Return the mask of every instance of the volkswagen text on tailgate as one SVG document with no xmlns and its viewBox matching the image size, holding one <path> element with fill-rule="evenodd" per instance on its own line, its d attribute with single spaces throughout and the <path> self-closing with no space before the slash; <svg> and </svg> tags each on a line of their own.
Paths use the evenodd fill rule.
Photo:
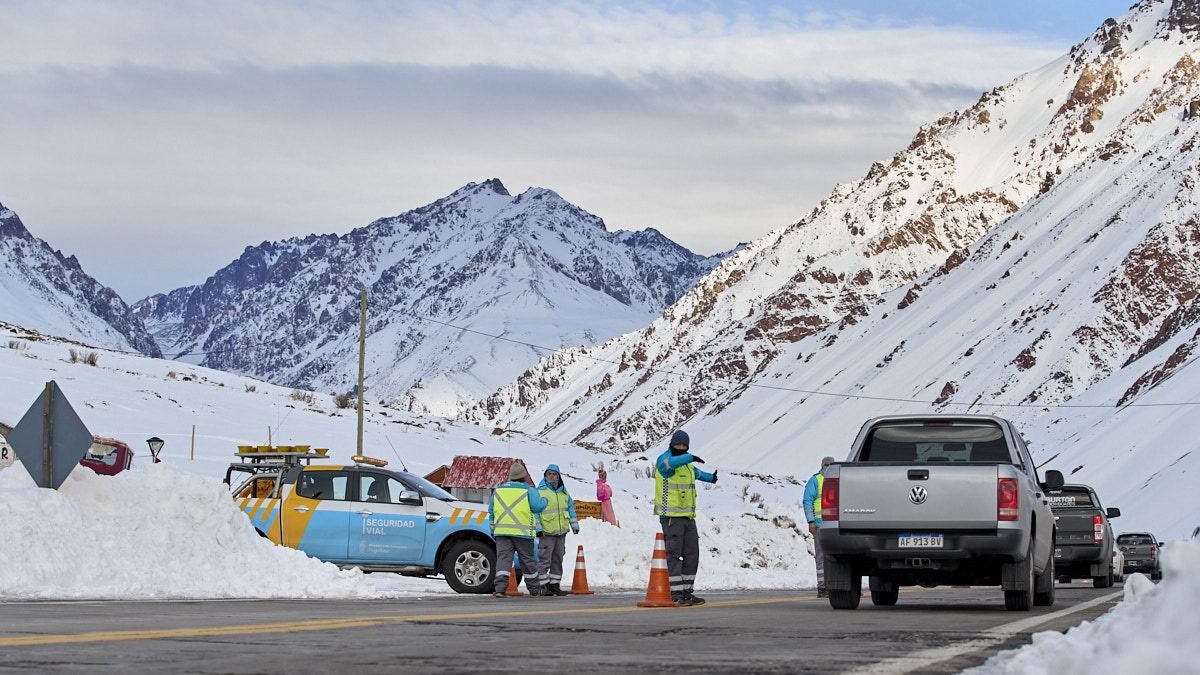
<svg viewBox="0 0 1200 675">
<path fill-rule="evenodd" d="M 834 609 L 857 608 L 863 576 L 868 576 L 872 600 L 877 605 L 894 605 L 901 587 L 961 584 L 1001 586 L 1008 610 L 1028 610 L 1033 605 L 1054 604 L 1054 519 L 1046 493 L 1062 488 L 1063 478 L 1059 471 L 1048 471 L 1041 480 L 1024 441 L 1009 421 L 991 416 L 897 416 L 869 419 L 859 431 L 848 459 L 826 469 L 822 498 L 822 525 L 818 534 L 825 556 L 825 581 Z"/>
</svg>

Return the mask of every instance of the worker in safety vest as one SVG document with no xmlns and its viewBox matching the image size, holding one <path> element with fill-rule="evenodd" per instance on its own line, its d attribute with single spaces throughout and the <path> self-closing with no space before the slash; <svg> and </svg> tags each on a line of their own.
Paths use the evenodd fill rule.
<svg viewBox="0 0 1200 675">
<path fill-rule="evenodd" d="M 824 558 L 820 545 L 818 534 L 822 521 L 822 510 L 821 501 L 823 489 L 825 468 L 834 463 L 834 457 L 827 456 L 822 459 L 821 470 L 811 476 L 805 485 L 802 502 L 803 509 L 808 523 L 808 528 L 813 540 L 813 551 L 816 569 L 818 597 L 827 597 L 827 592 L 825 588 L 823 568 L 824 564 Z"/>
<path fill-rule="evenodd" d="M 563 573 L 562 561 L 565 554 L 565 540 L 567 532 L 579 533 L 579 526 L 572 498 L 565 488 L 558 465 L 550 464 L 544 473 L 544 477 L 538 486 L 538 491 L 547 501 L 548 505 L 539 515 L 541 527 L 538 545 L 538 582 L 546 590 L 548 595 L 565 596 L 571 593 L 562 590 L 560 585 Z"/>
<path fill-rule="evenodd" d="M 515 551 L 530 595 L 539 596 L 547 594 L 538 583 L 536 562 L 534 556 L 534 541 L 537 531 L 537 515 L 547 507 L 547 500 L 528 483 L 527 473 L 522 465 L 514 462 L 510 468 L 509 481 L 496 487 L 489 506 L 489 515 L 496 546 L 496 567 L 494 597 L 507 597 L 505 593 L 511 572 L 510 567 Z"/>
<path fill-rule="evenodd" d="M 673 600 L 681 606 L 703 605 L 704 600 L 692 594 L 699 560 L 699 542 L 695 523 L 696 507 L 696 480 L 716 484 L 718 472 L 708 473 L 694 467 L 694 463 L 703 463 L 703 459 L 689 452 L 690 442 L 687 434 L 680 429 L 672 435 L 668 450 L 656 459 L 655 484 L 655 513 L 659 516 L 665 539 L 670 587 Z"/>
</svg>

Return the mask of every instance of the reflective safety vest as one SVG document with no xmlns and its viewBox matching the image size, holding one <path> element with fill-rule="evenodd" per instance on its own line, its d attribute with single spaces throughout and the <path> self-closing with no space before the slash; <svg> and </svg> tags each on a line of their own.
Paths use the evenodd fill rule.
<svg viewBox="0 0 1200 675">
<path fill-rule="evenodd" d="M 655 514 L 661 517 L 674 518 L 672 517 L 695 518 L 696 511 L 695 507 L 696 503 L 695 473 L 692 464 L 688 463 L 676 469 L 671 477 L 665 478 L 661 471 L 655 470 L 656 485 Z"/>
<path fill-rule="evenodd" d="M 547 499 L 547 507 L 539 514 L 543 532 L 550 535 L 559 535 L 564 534 L 570 530 L 570 518 L 568 508 L 569 496 L 565 490 L 559 491 L 549 488 L 539 489 L 540 494 Z"/>
<path fill-rule="evenodd" d="M 824 474 L 819 472 L 816 476 L 817 487 L 816 496 L 813 502 L 813 507 L 814 521 L 818 523 L 822 523 L 823 517 L 822 505 L 823 503 L 823 492 Z"/>
<path fill-rule="evenodd" d="M 532 538 L 536 536 L 536 520 L 530 506 L 528 490 L 524 488 L 510 487 L 501 487 L 494 490 L 492 499 L 494 536 L 511 536 Z"/>
</svg>

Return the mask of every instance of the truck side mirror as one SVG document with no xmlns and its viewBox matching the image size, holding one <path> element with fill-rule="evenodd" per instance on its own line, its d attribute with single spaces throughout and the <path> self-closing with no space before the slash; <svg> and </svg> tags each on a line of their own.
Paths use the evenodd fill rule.
<svg viewBox="0 0 1200 675">
<path fill-rule="evenodd" d="M 1057 470 L 1047 470 L 1045 473 L 1045 479 L 1043 483 L 1044 488 L 1051 491 L 1061 489 L 1065 483 L 1065 480 L 1061 472 Z"/>
<path fill-rule="evenodd" d="M 422 498 L 419 492 L 411 490 L 403 490 L 398 497 L 398 503 L 408 505 L 418 505 L 422 504 Z"/>
<path fill-rule="evenodd" d="M 1121 513 L 1120 509 L 1115 507 L 1110 507 L 1106 509 L 1106 514 L 1107 518 L 1111 519 L 1115 518 L 1120 517 Z"/>
</svg>

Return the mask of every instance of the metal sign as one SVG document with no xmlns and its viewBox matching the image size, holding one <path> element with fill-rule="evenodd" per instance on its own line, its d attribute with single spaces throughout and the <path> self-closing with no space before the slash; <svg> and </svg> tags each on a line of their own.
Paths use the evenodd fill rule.
<svg viewBox="0 0 1200 675">
<path fill-rule="evenodd" d="M 46 382 L 43 392 L 8 435 L 8 441 L 15 453 L 39 487 L 58 488 L 78 464 L 92 444 L 93 436 L 79 418 L 55 382 Z"/>
<path fill-rule="evenodd" d="M 0 437 L 0 469 L 10 466 L 15 460 L 15 454 L 10 446 Z"/>
</svg>

